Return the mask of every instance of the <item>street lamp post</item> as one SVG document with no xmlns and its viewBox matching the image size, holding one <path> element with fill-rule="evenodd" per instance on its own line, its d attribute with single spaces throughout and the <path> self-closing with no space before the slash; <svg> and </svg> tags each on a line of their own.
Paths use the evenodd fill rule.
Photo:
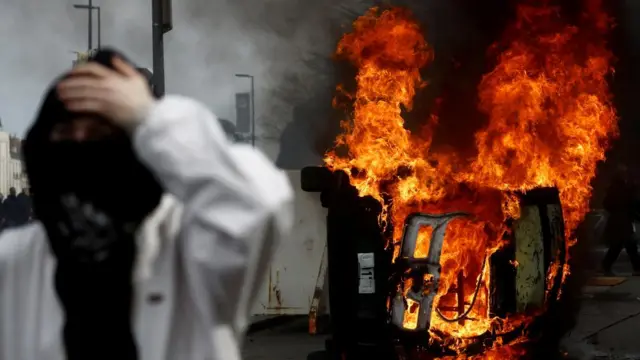
<svg viewBox="0 0 640 360">
<path fill-rule="evenodd" d="M 97 11 L 97 16 L 98 16 L 97 20 L 98 20 L 97 26 L 98 34 L 98 43 L 97 48 L 100 49 L 101 49 L 101 9 L 98 5 L 97 7 L 95 7 Z"/>
<path fill-rule="evenodd" d="M 88 8 L 87 6 L 88 14 L 88 51 L 91 51 L 93 47 L 92 48 L 93 38 L 93 14 L 92 10 L 93 6 L 92 0 L 88 0 Z"/>
<path fill-rule="evenodd" d="M 101 10 L 100 6 L 93 6 L 91 0 L 90 0 L 88 5 L 83 5 L 77 4 L 73 5 L 74 8 L 79 9 L 88 10 L 89 14 L 89 27 L 88 32 L 89 36 L 88 41 L 89 51 L 93 50 L 92 42 L 93 38 L 93 25 L 92 21 L 93 15 L 93 10 L 96 10 L 98 15 L 97 22 L 97 28 L 98 44 L 97 48 L 100 49 L 101 47 Z"/>
<path fill-rule="evenodd" d="M 235 76 L 239 78 L 249 78 L 251 83 L 251 91 L 250 89 L 251 95 L 251 142 L 253 147 L 255 147 L 255 95 L 254 80 L 254 76 L 247 74 L 236 74 Z"/>
</svg>

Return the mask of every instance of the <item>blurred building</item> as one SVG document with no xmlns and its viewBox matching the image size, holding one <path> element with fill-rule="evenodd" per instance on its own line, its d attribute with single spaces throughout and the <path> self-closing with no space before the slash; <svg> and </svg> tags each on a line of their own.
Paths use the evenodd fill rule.
<svg viewBox="0 0 640 360">
<path fill-rule="evenodd" d="M 18 193 L 23 188 L 28 187 L 28 181 L 21 151 L 23 140 L 4 131 L 0 131 L 0 191 L 3 195 L 7 195 L 10 187 L 15 187 Z"/>
</svg>

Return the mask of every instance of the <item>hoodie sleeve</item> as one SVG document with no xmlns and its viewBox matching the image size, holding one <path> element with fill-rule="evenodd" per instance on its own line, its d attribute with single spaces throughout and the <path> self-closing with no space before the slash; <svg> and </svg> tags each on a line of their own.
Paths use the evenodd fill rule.
<svg viewBox="0 0 640 360">
<path fill-rule="evenodd" d="M 177 197 L 184 204 L 179 241 L 187 259 L 185 267 L 192 284 L 192 291 L 201 311 L 216 311 L 206 315 L 218 323 L 230 324 L 235 335 L 245 330 L 252 301 L 275 247 L 280 239 L 288 235 L 292 227 L 293 205 L 293 193 L 286 174 L 276 168 L 260 151 L 243 144 L 233 144 L 228 141 L 216 117 L 201 104 L 191 99 L 168 95 L 154 106 L 145 122 L 141 124 L 134 134 L 134 146 L 139 157 L 156 175 L 167 191 Z"/>
</svg>

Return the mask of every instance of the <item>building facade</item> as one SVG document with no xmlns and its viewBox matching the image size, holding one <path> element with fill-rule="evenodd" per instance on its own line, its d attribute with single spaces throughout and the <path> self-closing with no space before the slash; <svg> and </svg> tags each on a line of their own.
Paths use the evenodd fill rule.
<svg viewBox="0 0 640 360">
<path fill-rule="evenodd" d="M 14 186 L 19 193 L 24 188 L 28 187 L 28 182 L 25 168 L 21 153 L 22 141 L 21 139 L 6 132 L 0 130 L 0 192 L 5 196 L 9 193 L 9 189 Z"/>
</svg>

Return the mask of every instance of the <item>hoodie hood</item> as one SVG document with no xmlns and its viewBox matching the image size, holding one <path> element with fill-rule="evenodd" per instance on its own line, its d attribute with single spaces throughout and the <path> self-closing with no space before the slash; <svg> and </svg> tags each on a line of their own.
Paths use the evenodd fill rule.
<svg viewBox="0 0 640 360">
<path fill-rule="evenodd" d="M 50 237 L 59 237 L 71 232 L 67 227 L 79 224 L 68 224 L 61 229 L 57 228 L 61 221 L 56 213 L 80 213 L 67 216 L 86 216 L 98 218 L 107 218 L 118 226 L 132 230 L 159 204 L 162 193 L 162 188 L 150 171 L 137 159 L 129 136 L 123 131 L 114 127 L 113 133 L 99 139 L 83 141 L 64 140 L 55 142 L 50 139 L 56 124 L 70 121 L 78 117 L 89 117 L 98 121 L 108 121 L 93 114 L 73 113 L 67 111 L 57 95 L 56 86 L 61 79 L 69 75 L 65 74 L 54 82 L 47 91 L 40 108 L 23 144 L 23 152 L 27 175 L 33 192 L 33 206 L 36 217 L 42 221 Z M 114 56 L 125 57 L 113 50 L 101 50 L 88 60 L 113 68 L 111 60 Z"/>
</svg>

